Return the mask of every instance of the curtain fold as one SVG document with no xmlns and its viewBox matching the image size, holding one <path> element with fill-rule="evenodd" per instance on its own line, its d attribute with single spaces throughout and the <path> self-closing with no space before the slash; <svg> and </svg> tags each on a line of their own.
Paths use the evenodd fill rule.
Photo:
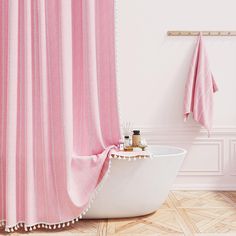
<svg viewBox="0 0 236 236">
<path fill-rule="evenodd" d="M 48 228 L 65 226 L 61 224 L 78 218 L 88 206 L 89 200 L 106 173 L 109 165 L 108 154 L 110 149 L 119 142 L 120 134 L 119 121 L 117 107 L 115 65 L 114 32 L 114 2 L 110 0 L 1 0 L 0 4 L 0 151 L 0 223 L 8 230 L 16 229 L 22 225 L 27 230 L 39 223 Z"/>
</svg>

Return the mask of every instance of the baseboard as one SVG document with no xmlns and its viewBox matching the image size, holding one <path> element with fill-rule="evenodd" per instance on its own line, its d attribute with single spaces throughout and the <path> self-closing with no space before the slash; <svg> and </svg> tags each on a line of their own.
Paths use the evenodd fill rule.
<svg viewBox="0 0 236 236">
<path fill-rule="evenodd" d="M 236 184 L 230 185 L 222 185 L 204 184 L 175 184 L 174 186 L 173 184 L 172 190 L 204 190 L 221 191 L 236 191 Z"/>
</svg>

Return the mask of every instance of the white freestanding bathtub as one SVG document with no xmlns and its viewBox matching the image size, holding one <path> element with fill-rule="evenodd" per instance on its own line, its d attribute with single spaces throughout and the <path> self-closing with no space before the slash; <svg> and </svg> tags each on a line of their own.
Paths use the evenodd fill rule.
<svg viewBox="0 0 236 236">
<path fill-rule="evenodd" d="M 186 154 L 186 150 L 177 147 L 161 146 L 149 146 L 149 149 L 153 155 L 153 159 L 137 159 L 136 161 L 132 161 L 115 159 L 111 159 L 111 172 L 103 187 L 96 197 L 91 207 L 84 218 L 90 219 L 101 218 L 118 218 L 139 216 L 151 213 L 157 210 L 165 200 L 180 168 Z"/>
</svg>

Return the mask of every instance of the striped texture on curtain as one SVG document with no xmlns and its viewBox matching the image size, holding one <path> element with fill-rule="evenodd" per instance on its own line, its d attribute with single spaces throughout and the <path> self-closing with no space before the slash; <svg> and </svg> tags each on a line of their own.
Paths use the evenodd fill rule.
<svg viewBox="0 0 236 236">
<path fill-rule="evenodd" d="M 12 231 L 21 227 L 30 230 L 40 227 L 51 228 L 59 228 L 82 217 L 82 213 L 87 209 L 97 187 L 107 172 L 109 161 L 107 157 L 110 149 L 117 144 L 120 137 L 119 121 L 117 109 L 114 44 L 114 2 L 109 0 L 0 0 L 0 138 L 0 226 L 5 227 L 6 231 Z"/>
</svg>

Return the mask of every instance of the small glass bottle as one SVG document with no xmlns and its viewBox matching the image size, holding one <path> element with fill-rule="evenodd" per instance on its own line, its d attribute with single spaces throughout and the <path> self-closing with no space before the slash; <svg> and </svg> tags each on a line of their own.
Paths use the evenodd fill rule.
<svg viewBox="0 0 236 236">
<path fill-rule="evenodd" d="M 141 141 L 141 137 L 140 132 L 139 130 L 133 130 L 132 141 L 132 146 L 135 147 L 139 147 Z"/>
<path fill-rule="evenodd" d="M 129 136 L 124 136 L 124 148 L 128 147 L 129 145 L 130 147 L 130 141 Z"/>
</svg>

